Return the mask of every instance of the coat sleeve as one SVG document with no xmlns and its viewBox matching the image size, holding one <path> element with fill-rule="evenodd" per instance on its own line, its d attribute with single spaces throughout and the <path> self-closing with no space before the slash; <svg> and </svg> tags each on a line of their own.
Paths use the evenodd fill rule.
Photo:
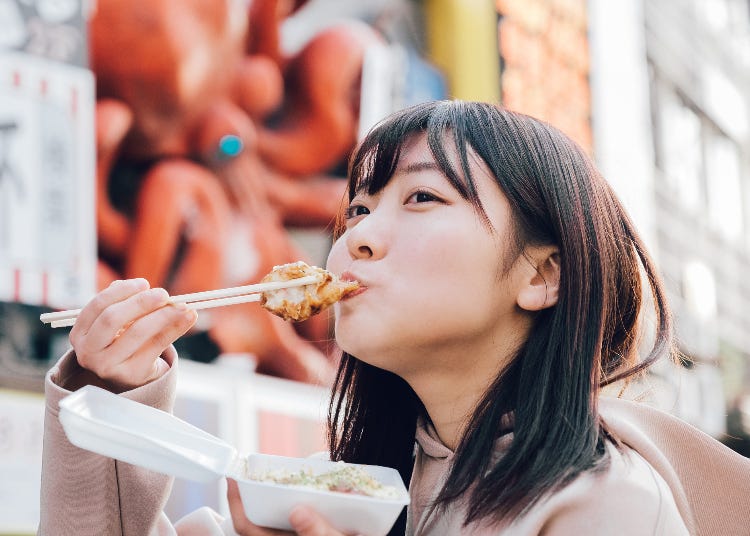
<svg viewBox="0 0 750 536">
<path fill-rule="evenodd" d="M 38 534 L 42 536 L 88 535 L 139 536 L 150 534 L 169 535 L 175 532 L 162 512 L 171 489 L 172 478 L 77 448 L 68 441 L 58 419 L 58 402 L 70 392 L 64 386 L 74 384 L 83 372 L 71 350 L 48 372 L 45 381 L 45 409 L 41 488 L 41 513 Z M 172 347 L 163 356 L 172 367 L 164 376 L 148 384 L 120 395 L 171 412 L 175 396 L 177 355 Z"/>
</svg>

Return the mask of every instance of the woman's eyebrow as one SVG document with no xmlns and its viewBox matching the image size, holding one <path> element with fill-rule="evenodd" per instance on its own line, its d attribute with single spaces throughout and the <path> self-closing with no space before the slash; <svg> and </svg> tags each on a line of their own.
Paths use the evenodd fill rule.
<svg viewBox="0 0 750 536">
<path fill-rule="evenodd" d="M 396 174 L 406 174 L 415 173 L 428 170 L 436 170 L 442 173 L 442 171 L 435 161 L 419 161 L 410 163 L 402 167 L 399 166 L 396 171 Z"/>
</svg>

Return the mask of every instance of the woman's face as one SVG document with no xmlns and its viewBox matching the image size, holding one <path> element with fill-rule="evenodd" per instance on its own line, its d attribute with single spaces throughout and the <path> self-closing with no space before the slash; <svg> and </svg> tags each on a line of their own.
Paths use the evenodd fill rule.
<svg viewBox="0 0 750 536">
<path fill-rule="evenodd" d="M 328 258 L 327 268 L 333 272 L 360 282 L 362 289 L 335 305 L 336 339 L 342 349 L 364 361 L 406 377 L 424 367 L 466 367 L 468 362 L 457 362 L 456 355 L 469 360 L 477 352 L 492 351 L 516 314 L 514 268 L 505 273 L 504 253 L 511 250 L 510 211 L 508 203 L 485 164 L 471 152 L 468 159 L 480 198 L 494 230 L 489 228 L 471 203 L 460 196 L 436 165 L 424 135 L 418 135 L 404 144 L 395 174 L 382 191 L 371 196 L 364 193 L 357 194 L 348 208 L 346 230 L 334 244 Z M 460 169 L 454 157 L 454 169 Z"/>
</svg>

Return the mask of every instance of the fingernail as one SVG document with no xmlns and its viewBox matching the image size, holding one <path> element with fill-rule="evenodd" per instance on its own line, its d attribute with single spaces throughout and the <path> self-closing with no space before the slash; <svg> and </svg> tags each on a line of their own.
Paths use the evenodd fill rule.
<svg viewBox="0 0 750 536">
<path fill-rule="evenodd" d="M 152 296 L 160 301 L 164 301 L 168 300 L 169 296 L 169 294 L 162 288 L 156 287 L 158 288 L 153 288 L 147 291 L 152 295 L 150 296 Z"/>
<path fill-rule="evenodd" d="M 177 310 L 182 311 L 186 311 L 187 309 L 187 304 L 182 302 L 177 302 L 179 303 L 174 303 L 173 305 Z"/>
</svg>

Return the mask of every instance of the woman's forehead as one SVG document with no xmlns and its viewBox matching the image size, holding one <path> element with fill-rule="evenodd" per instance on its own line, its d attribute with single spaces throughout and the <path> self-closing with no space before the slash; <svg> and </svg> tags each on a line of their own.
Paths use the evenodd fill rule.
<svg viewBox="0 0 750 536">
<path fill-rule="evenodd" d="M 420 160 L 436 162 L 436 158 L 430 145 L 427 132 L 419 132 L 408 135 L 401 144 L 398 166 L 407 165 L 414 160 Z M 439 146 L 438 150 L 443 153 L 453 162 L 457 162 L 458 154 L 454 141 L 448 132 L 443 131 L 439 136 Z"/>
<path fill-rule="evenodd" d="M 352 196 L 364 193 L 374 194 L 386 187 L 395 177 L 419 171 L 433 170 L 445 176 L 454 188 L 464 197 L 473 199 L 473 203 L 481 210 L 481 201 L 477 198 L 478 182 L 493 182 L 492 188 L 497 188 L 496 180 L 489 167 L 468 141 L 464 138 L 458 142 L 456 134 L 450 127 L 437 131 L 430 132 L 423 130 L 407 133 L 398 142 L 381 147 L 375 144 L 366 155 L 361 155 L 359 170 L 351 177 L 350 188 Z"/>
<path fill-rule="evenodd" d="M 494 175 L 485 161 L 469 143 L 465 144 L 466 159 L 468 166 L 469 176 L 467 177 L 462 165 L 455 139 L 448 132 L 444 132 L 441 139 L 440 150 L 448 161 L 451 171 L 460 178 L 464 185 L 472 182 L 476 187 L 478 181 L 497 183 Z M 411 137 L 402 147 L 395 174 L 434 169 L 446 176 L 447 170 L 439 163 L 428 142 L 426 133 Z"/>
</svg>

